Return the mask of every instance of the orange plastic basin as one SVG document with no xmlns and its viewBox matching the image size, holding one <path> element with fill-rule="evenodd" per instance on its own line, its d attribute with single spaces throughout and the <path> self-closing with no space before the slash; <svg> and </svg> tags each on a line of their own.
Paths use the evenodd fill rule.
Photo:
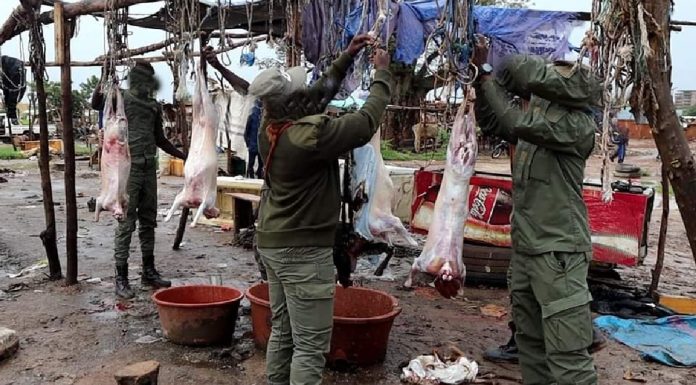
<svg viewBox="0 0 696 385">
<path fill-rule="evenodd" d="M 394 297 L 386 293 L 372 289 L 352 287 L 347 289 L 340 286 L 336 288 L 334 307 L 333 330 L 330 353 L 327 358 L 330 364 L 350 364 L 362 366 L 374 364 L 383 361 L 386 355 L 389 336 L 394 320 L 401 312 L 398 302 Z M 265 282 L 250 287 L 245 293 L 251 304 L 251 311 L 253 334 L 256 345 L 260 348 L 265 349 L 271 333 L 271 313 L 269 299 L 268 286 Z"/>
<path fill-rule="evenodd" d="M 239 306 L 243 295 L 241 291 L 230 287 L 209 285 L 193 285 L 167 288 L 156 292 L 152 297 L 153 301 L 157 304 L 162 331 L 165 337 L 177 344 L 202 346 L 206 345 L 225 344 L 231 342 L 235 329 Z"/>
</svg>

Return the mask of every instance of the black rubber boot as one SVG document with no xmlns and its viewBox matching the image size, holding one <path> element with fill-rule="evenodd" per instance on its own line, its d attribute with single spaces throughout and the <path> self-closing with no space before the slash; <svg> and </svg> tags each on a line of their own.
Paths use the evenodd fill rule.
<svg viewBox="0 0 696 385">
<path fill-rule="evenodd" d="M 128 266 L 127 265 L 123 266 L 116 266 L 115 289 L 115 293 L 119 298 L 126 299 L 131 299 L 134 297 L 134 293 L 131 288 L 129 284 L 128 277 Z"/>
<path fill-rule="evenodd" d="M 597 328 L 593 326 L 593 340 L 591 345 L 588 349 L 589 353 L 593 354 L 594 353 L 602 349 L 606 346 L 607 341 L 600 330 Z"/>
<path fill-rule="evenodd" d="M 519 354 L 515 338 L 516 328 L 515 324 L 511 321 L 508 325 L 511 332 L 511 336 L 509 341 L 504 345 L 499 346 L 499 347 L 487 350 L 484 354 L 484 358 L 489 361 L 495 362 L 510 363 L 518 363 L 518 354 Z"/>
<path fill-rule="evenodd" d="M 151 287 L 156 288 L 166 288 L 171 286 L 171 281 L 163 279 L 155 268 L 154 263 L 154 257 L 150 258 L 144 258 L 143 263 L 141 277 L 141 281 L 142 285 Z"/>
</svg>

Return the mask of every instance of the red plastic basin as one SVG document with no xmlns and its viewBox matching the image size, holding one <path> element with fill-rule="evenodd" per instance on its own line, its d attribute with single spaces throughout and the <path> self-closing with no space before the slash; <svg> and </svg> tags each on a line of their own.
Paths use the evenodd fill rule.
<svg viewBox="0 0 696 385">
<path fill-rule="evenodd" d="M 206 345 L 225 344 L 231 342 L 235 329 L 239 306 L 243 295 L 241 291 L 230 287 L 209 285 L 193 285 L 167 288 L 156 292 L 152 297 L 153 301 L 157 304 L 162 331 L 165 337 L 177 344 L 202 346 Z"/>
<path fill-rule="evenodd" d="M 330 364 L 345 363 L 363 366 L 378 363 L 385 359 L 389 336 L 394 320 L 401 311 L 397 299 L 386 293 L 372 289 L 352 287 L 344 288 L 337 286 L 335 295 L 332 339 L 330 352 L 327 358 Z M 271 313 L 269 299 L 268 286 L 265 282 L 250 287 L 245 293 L 251 304 L 251 312 L 253 333 L 255 342 L 259 348 L 265 349 L 271 333 Z"/>
</svg>

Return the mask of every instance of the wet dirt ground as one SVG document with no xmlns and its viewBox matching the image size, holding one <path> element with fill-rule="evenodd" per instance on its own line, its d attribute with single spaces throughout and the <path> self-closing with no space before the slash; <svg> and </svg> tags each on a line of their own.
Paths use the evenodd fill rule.
<svg viewBox="0 0 696 385">
<path fill-rule="evenodd" d="M 112 249 L 114 222 L 107 214 L 97 223 L 87 208 L 89 198 L 98 194 L 99 174 L 88 169 L 85 162 L 78 162 L 77 179 L 79 230 L 79 260 L 80 284 L 71 288 L 46 279 L 47 268 L 40 268 L 16 278 L 7 277 L 43 260 L 45 254 L 38 236 L 44 225 L 39 173 L 34 161 L 0 161 L 0 167 L 15 170 L 0 187 L 0 325 L 18 331 L 21 348 L 14 357 L 0 362 L 0 385 L 59 384 L 101 385 L 114 383 L 113 373 L 129 363 L 153 359 L 161 363 L 160 384 L 264 384 L 264 353 L 250 347 L 249 333 L 251 329 L 246 300 L 237 326 L 235 347 L 194 348 L 178 346 L 162 339 L 156 308 L 150 299 L 151 292 L 142 290 L 138 278 L 140 256 L 136 234 L 132 243 L 131 280 L 139 296 L 132 302 L 121 303 L 114 300 Z M 479 363 L 481 372 L 516 378 L 520 376 L 518 366 L 492 364 L 482 359 L 483 350 L 508 340 L 507 317 L 495 318 L 481 315 L 481 307 L 490 304 L 506 307 L 508 302 L 506 289 L 467 286 L 463 297 L 451 300 L 441 298 L 433 289 L 399 290 L 412 260 L 403 258 L 392 260 L 389 273 L 395 281 L 365 280 L 364 286 L 386 291 L 397 297 L 403 310 L 393 327 L 385 362 L 378 366 L 345 372 L 326 370 L 324 384 L 399 384 L 400 365 L 420 354 L 454 344 Z M 252 253 L 232 246 L 232 233 L 209 227 L 187 228 L 181 251 L 171 251 L 177 221 L 163 223 L 160 217 L 156 248 L 158 269 L 176 284 L 209 282 L 209 276 L 219 274 L 226 285 L 247 288 L 259 279 Z M 643 361 L 637 352 L 610 340 L 606 349 L 594 354 L 601 384 L 622 384 L 627 371 L 645 379 L 648 384 L 696 384 L 696 369 L 675 369 Z M 661 290 L 670 294 L 696 295 L 696 271 L 676 205 L 672 204 L 669 234 Z M 647 286 L 655 257 L 661 202 L 658 198 L 652 215 L 648 257 L 643 266 L 619 269 L 620 274 L 629 284 Z M 659 163 L 655 161 L 656 150 L 646 141 L 632 141 L 627 162 L 640 165 L 645 171 L 644 183 L 659 181 Z M 65 217 L 62 173 L 52 172 L 61 266 L 65 269 Z M 159 206 L 165 211 L 183 183 L 183 178 L 163 177 L 159 179 Z M 494 160 L 482 153 L 477 166 L 478 170 L 507 171 L 508 159 Z M 587 172 L 591 178 L 599 175 L 599 158 L 593 158 Z M 514 384 L 518 382 L 498 379 L 498 384 Z M 251 357 L 245 360 L 239 358 L 250 353 Z"/>
</svg>

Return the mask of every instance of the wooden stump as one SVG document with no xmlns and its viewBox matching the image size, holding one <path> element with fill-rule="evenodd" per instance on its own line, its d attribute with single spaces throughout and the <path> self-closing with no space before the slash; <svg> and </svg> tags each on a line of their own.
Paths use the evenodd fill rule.
<svg viewBox="0 0 696 385">
<path fill-rule="evenodd" d="M 118 385 L 158 385 L 158 376 L 160 365 L 158 361 L 143 361 L 125 367 L 115 374 L 115 378 Z"/>
</svg>

